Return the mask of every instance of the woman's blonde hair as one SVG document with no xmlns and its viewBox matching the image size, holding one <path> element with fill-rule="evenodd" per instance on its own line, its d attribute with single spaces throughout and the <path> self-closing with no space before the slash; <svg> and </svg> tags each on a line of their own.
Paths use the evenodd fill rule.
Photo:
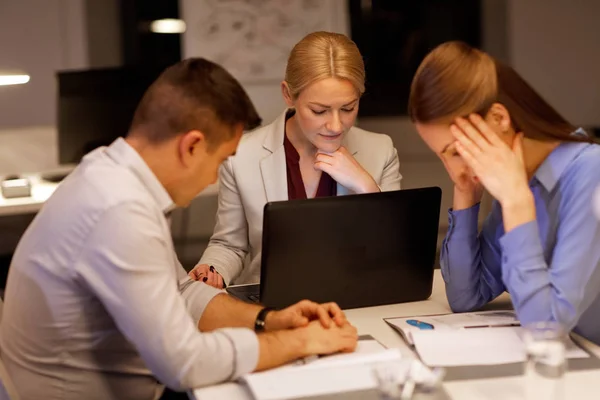
<svg viewBox="0 0 600 400">
<path fill-rule="evenodd" d="M 294 46 L 288 59 L 285 77 L 292 98 L 297 98 L 301 91 L 309 85 L 321 79 L 330 78 L 346 79 L 351 82 L 361 96 L 365 91 L 365 72 L 363 59 L 357 46 L 351 39 L 342 34 L 320 31 L 310 33 Z"/>
<path fill-rule="evenodd" d="M 507 109 L 514 129 L 518 132 L 523 132 L 526 137 L 544 141 L 554 140 L 571 141 L 593 141 L 589 137 L 571 134 L 576 128 L 563 117 L 530 86 L 514 69 L 500 62 L 489 55 L 462 42 L 452 41 L 438 46 L 427 55 L 420 65 L 413 79 L 409 99 L 409 114 L 413 122 L 426 123 L 450 123 L 457 117 L 475 113 L 485 116 L 494 103 L 500 103 Z"/>
</svg>

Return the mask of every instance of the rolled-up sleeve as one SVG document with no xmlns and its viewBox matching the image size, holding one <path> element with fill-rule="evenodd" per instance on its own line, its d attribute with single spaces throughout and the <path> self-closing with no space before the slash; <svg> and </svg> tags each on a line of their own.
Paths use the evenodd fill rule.
<svg viewBox="0 0 600 400">
<path fill-rule="evenodd" d="M 227 328 L 217 331 L 225 336 L 231 341 L 233 353 L 230 356 L 234 363 L 230 379 L 235 379 L 255 369 L 258 363 L 259 355 L 259 349 L 257 336 L 254 332 L 248 329 Z"/>
<path fill-rule="evenodd" d="M 186 307 L 191 316 L 194 321 L 198 322 L 209 302 L 217 295 L 224 292 L 223 290 L 212 287 L 193 280 L 189 277 L 181 264 L 176 260 L 179 286 L 179 290 L 185 301 Z"/>
<path fill-rule="evenodd" d="M 198 320 L 204 309 L 213 297 L 220 292 L 204 284 L 177 280 L 180 274 L 175 267 L 172 249 L 168 245 L 169 237 L 165 237 L 155 211 L 144 204 L 132 202 L 112 207 L 105 212 L 87 241 L 87 245 L 76 264 L 75 270 L 81 280 L 102 303 L 115 322 L 121 333 L 133 344 L 152 373 L 163 383 L 176 390 L 186 390 L 232 379 L 252 371 L 257 366 L 259 349 L 258 338 L 252 330 L 244 328 L 235 328 L 218 330 L 208 333 L 201 333 L 197 327 Z"/>
</svg>

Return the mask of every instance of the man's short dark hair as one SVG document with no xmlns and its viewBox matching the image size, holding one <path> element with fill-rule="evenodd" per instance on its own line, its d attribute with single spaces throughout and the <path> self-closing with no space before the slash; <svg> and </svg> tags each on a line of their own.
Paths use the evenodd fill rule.
<svg viewBox="0 0 600 400">
<path fill-rule="evenodd" d="M 141 132 L 151 143 L 160 143 L 177 135 L 198 129 L 205 135 L 208 142 L 214 145 L 233 138 L 233 126 L 242 125 L 245 130 L 251 130 L 260 125 L 261 119 L 248 95 L 238 81 L 220 65 L 202 58 L 188 58 L 168 67 L 146 91 L 134 114 L 130 132 Z M 221 129 L 225 126 L 231 129 Z"/>
</svg>

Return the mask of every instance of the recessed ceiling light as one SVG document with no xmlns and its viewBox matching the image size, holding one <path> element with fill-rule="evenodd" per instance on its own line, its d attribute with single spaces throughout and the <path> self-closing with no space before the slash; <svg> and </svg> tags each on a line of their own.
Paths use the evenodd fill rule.
<svg viewBox="0 0 600 400">
<path fill-rule="evenodd" d="M 150 31 L 156 33 L 164 33 L 168 34 L 183 33 L 186 31 L 186 25 L 184 21 L 179 19 L 162 19 L 158 20 L 150 22 Z"/>
<path fill-rule="evenodd" d="M 30 81 L 30 76 L 25 74 L 4 74 L 0 71 L 0 86 L 13 85 L 24 84 Z"/>
</svg>

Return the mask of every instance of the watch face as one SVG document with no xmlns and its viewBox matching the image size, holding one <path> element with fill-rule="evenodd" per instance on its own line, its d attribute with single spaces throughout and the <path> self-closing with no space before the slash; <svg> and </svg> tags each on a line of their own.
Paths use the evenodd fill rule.
<svg viewBox="0 0 600 400">
<path fill-rule="evenodd" d="M 264 329 L 266 322 L 265 323 L 266 315 L 273 309 L 268 308 L 264 308 L 259 311 L 259 312 L 255 321 L 255 331 L 258 332 L 264 331 Z"/>
<path fill-rule="evenodd" d="M 264 330 L 265 322 L 262 320 L 258 320 L 257 318 L 257 321 L 255 323 L 255 331 L 260 332 Z"/>
</svg>

